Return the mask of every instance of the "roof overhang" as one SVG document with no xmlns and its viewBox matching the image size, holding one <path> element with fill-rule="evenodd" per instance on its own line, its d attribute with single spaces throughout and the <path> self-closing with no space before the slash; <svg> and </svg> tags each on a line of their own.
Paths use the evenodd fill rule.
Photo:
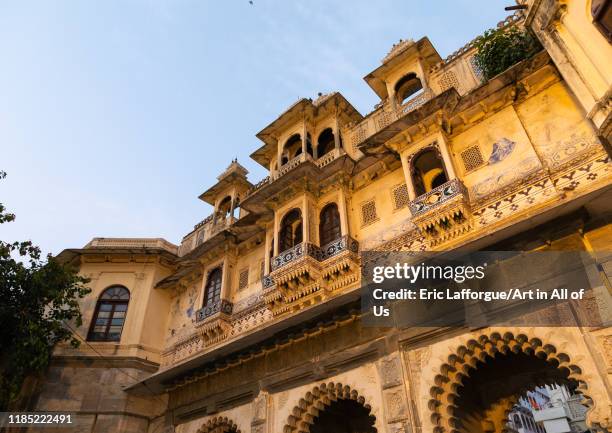
<svg viewBox="0 0 612 433">
<path fill-rule="evenodd" d="M 423 61 L 423 65 L 426 69 L 443 61 L 442 59 L 427 37 L 423 37 L 402 51 L 383 62 L 383 64 L 363 78 L 379 97 L 384 100 L 388 97 L 386 81 L 389 74 L 392 71 L 400 64 L 404 62 L 411 57 L 416 56 L 420 57 Z"/>
<path fill-rule="evenodd" d="M 313 101 L 310 99 L 302 98 L 279 116 L 279 117 L 255 135 L 265 143 L 250 155 L 250 157 L 264 167 L 269 168 L 270 163 L 277 153 L 277 142 L 278 138 L 286 127 L 307 117 L 315 120 L 321 114 L 331 112 L 337 112 L 339 116 L 343 117 L 346 122 L 362 120 L 363 116 L 340 92 L 334 92 L 328 95 L 324 95 Z"/>
<path fill-rule="evenodd" d="M 197 197 L 203 201 L 214 206 L 216 198 L 220 195 L 219 194 L 233 186 L 238 186 L 244 189 L 248 189 L 252 187 L 252 183 L 248 181 L 245 177 L 237 173 L 231 173 L 226 176 L 220 179 L 217 183 L 201 194 Z"/>
<path fill-rule="evenodd" d="M 56 259 L 62 263 L 78 266 L 81 258 L 85 257 L 106 256 L 135 256 L 139 255 L 144 256 L 157 256 L 167 260 L 168 261 L 164 263 L 173 264 L 178 260 L 178 256 L 162 248 L 117 248 L 102 247 L 98 248 L 94 248 L 66 249 L 56 256 Z"/>
</svg>

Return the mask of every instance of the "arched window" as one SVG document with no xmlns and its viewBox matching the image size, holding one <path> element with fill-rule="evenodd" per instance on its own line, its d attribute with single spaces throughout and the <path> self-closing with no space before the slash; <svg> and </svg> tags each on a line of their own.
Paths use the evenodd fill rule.
<svg viewBox="0 0 612 433">
<path fill-rule="evenodd" d="M 231 203 L 232 201 L 230 196 L 226 196 L 224 199 L 222 199 L 218 206 L 218 216 L 222 218 L 225 218 L 230 214 L 231 210 Z"/>
<path fill-rule="evenodd" d="M 302 138 L 300 134 L 293 134 L 285 143 L 283 147 L 282 159 L 281 160 L 282 165 L 286 164 L 290 160 L 302 154 Z M 313 156 L 313 151 L 310 133 L 307 133 L 306 138 L 306 147 L 307 153 Z"/>
<path fill-rule="evenodd" d="M 318 138 L 317 143 L 317 157 L 319 158 L 323 156 L 331 151 L 335 148 L 335 140 L 333 131 L 330 127 L 322 131 Z"/>
<path fill-rule="evenodd" d="M 222 282 L 222 269 L 219 267 L 212 270 L 208 275 L 205 287 L 204 298 L 204 306 L 212 304 L 220 299 Z"/>
<path fill-rule="evenodd" d="M 307 153 L 311 155 L 313 158 L 313 150 L 312 146 L 311 137 L 309 133 L 307 133 L 306 145 L 306 149 Z M 299 156 L 302 152 L 301 142 L 300 141 L 300 145 L 295 152 L 294 157 L 295 157 Z"/>
<path fill-rule="evenodd" d="M 283 148 L 283 152 L 282 165 L 286 164 L 289 160 L 301 154 L 302 148 L 302 140 L 300 134 L 293 134 L 285 143 Z"/>
<path fill-rule="evenodd" d="M 421 81 L 415 73 L 409 73 L 402 78 L 396 83 L 394 88 L 398 104 L 402 104 L 411 97 L 415 95 L 423 89 Z"/>
<path fill-rule="evenodd" d="M 320 214 L 319 235 L 320 246 L 324 246 L 341 237 L 340 217 L 336 203 L 330 203 L 323 208 Z"/>
<path fill-rule="evenodd" d="M 436 150 L 430 148 L 423 151 L 413 158 L 411 170 L 413 183 L 416 195 L 418 196 L 426 193 L 448 181 L 444 166 L 441 159 Z"/>
<path fill-rule="evenodd" d="M 124 286 L 112 286 L 103 291 L 98 300 L 90 329 L 88 335 L 88 340 L 95 341 L 120 341 L 122 330 L 125 320 L 130 297 L 129 291 Z"/>
<path fill-rule="evenodd" d="M 302 233 L 302 222 L 301 211 L 298 209 L 293 209 L 286 214 L 282 219 L 279 237 L 279 253 L 287 250 L 301 243 L 303 238 Z"/>
</svg>

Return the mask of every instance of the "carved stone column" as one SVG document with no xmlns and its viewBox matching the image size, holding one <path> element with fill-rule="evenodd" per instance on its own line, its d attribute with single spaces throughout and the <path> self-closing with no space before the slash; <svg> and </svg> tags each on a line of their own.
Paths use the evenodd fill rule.
<svg viewBox="0 0 612 433">
<path fill-rule="evenodd" d="M 305 114 L 303 118 L 302 139 L 302 155 L 305 159 L 306 156 L 307 150 L 307 126 L 306 117 Z"/>
<path fill-rule="evenodd" d="M 223 261 L 222 270 L 222 285 L 220 297 L 222 299 L 229 299 L 231 291 L 231 278 L 232 270 L 234 266 L 234 262 L 233 258 L 234 257 L 227 253 Z"/>
<path fill-rule="evenodd" d="M 275 211 L 274 217 L 273 234 L 273 239 L 274 245 L 273 252 L 273 256 L 277 256 L 279 253 L 279 240 L 280 236 L 279 231 L 280 229 L 279 224 L 280 224 L 278 211 Z"/>
<path fill-rule="evenodd" d="M 448 176 L 448 180 L 451 180 L 457 178 L 456 173 L 453 162 L 448 149 L 448 145 L 447 141 L 443 135 L 444 134 L 439 134 L 439 137 L 437 141 L 438 148 L 443 160 Z"/>
<path fill-rule="evenodd" d="M 269 227 L 266 227 L 266 233 L 264 251 L 264 275 L 270 274 L 270 265 L 271 267 L 270 258 L 270 250 L 272 246 L 272 243 L 274 239 L 274 228 L 270 229 Z"/>
<path fill-rule="evenodd" d="M 303 242 L 306 243 L 310 242 L 310 223 L 311 225 L 310 216 L 310 209 L 308 196 L 304 195 L 303 199 L 302 210 L 302 224 L 303 238 Z"/>
<path fill-rule="evenodd" d="M 339 149 L 341 148 L 340 139 L 340 131 L 338 119 L 338 114 L 337 112 L 334 121 L 334 139 L 335 149 Z"/>
<path fill-rule="evenodd" d="M 349 235 L 348 219 L 347 212 L 346 193 L 343 186 L 339 191 L 338 206 L 338 210 L 340 215 L 341 233 L 342 236 L 346 236 Z"/>
<path fill-rule="evenodd" d="M 381 359 L 378 364 L 379 373 L 381 380 L 386 425 L 388 425 L 387 431 L 390 433 L 404 433 L 410 431 L 409 412 L 400 358 L 398 352 Z"/>
<path fill-rule="evenodd" d="M 253 400 L 252 407 L 251 433 L 269 433 L 269 412 L 270 400 L 268 392 L 261 390 L 257 397 Z"/>
<path fill-rule="evenodd" d="M 416 193 L 414 187 L 410 168 L 411 162 L 411 158 L 405 154 L 401 158 L 402 166 L 404 174 L 405 182 L 407 186 L 409 198 L 412 202 L 416 197 Z"/>
</svg>

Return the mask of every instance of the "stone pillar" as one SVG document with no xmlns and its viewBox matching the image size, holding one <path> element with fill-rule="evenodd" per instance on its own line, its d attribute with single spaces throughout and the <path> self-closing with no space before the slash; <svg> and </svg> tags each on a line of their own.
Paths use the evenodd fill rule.
<svg viewBox="0 0 612 433">
<path fill-rule="evenodd" d="M 276 211 L 275 210 L 274 221 L 273 230 L 273 234 L 274 250 L 273 255 L 276 256 L 279 254 L 279 236 L 280 238 L 279 231 L 280 229 L 279 224 L 280 224 L 278 212 Z"/>
<path fill-rule="evenodd" d="M 306 158 L 307 148 L 307 130 L 306 123 L 306 119 L 305 115 L 303 119 L 302 138 L 302 154 L 304 158 Z"/>
<path fill-rule="evenodd" d="M 224 258 L 222 268 L 222 285 L 220 297 L 222 299 L 229 299 L 230 292 L 231 288 L 231 268 L 233 264 L 231 259 L 227 252 Z"/>
<path fill-rule="evenodd" d="M 402 166 L 407 187 L 409 198 L 411 202 L 416 198 L 416 194 L 415 189 L 413 183 L 410 167 L 411 163 L 411 158 L 405 154 L 401 156 Z"/>
<path fill-rule="evenodd" d="M 341 231 L 341 235 L 344 236 L 349 235 L 348 218 L 346 198 L 344 187 L 339 190 L 338 203 L 338 209 L 340 217 Z"/>
<path fill-rule="evenodd" d="M 456 174 L 452 159 L 449 152 L 447 143 L 444 137 L 441 134 L 437 144 L 444 163 L 449 180 L 455 179 L 457 177 Z"/>
<path fill-rule="evenodd" d="M 381 379 L 381 386 L 382 390 L 385 420 L 390 432 L 397 432 L 412 431 L 410 428 L 408 403 L 404 383 L 400 357 L 395 353 L 381 359 L 378 363 L 379 375 Z"/>
<path fill-rule="evenodd" d="M 277 171 L 280 170 L 282 162 L 283 145 L 277 138 Z"/>
<path fill-rule="evenodd" d="M 417 77 L 421 82 L 422 87 L 424 91 L 428 91 L 430 88 L 428 82 L 426 78 L 426 72 L 420 60 L 417 63 L 418 68 Z"/>
<path fill-rule="evenodd" d="M 272 227 L 272 233 L 269 227 L 266 227 L 266 234 L 264 246 L 265 251 L 264 252 L 264 276 L 270 273 L 271 264 L 270 261 L 270 250 L 274 237 L 274 227 Z"/>
<path fill-rule="evenodd" d="M 251 433 L 268 433 L 270 428 L 268 420 L 270 409 L 270 400 L 268 392 L 264 391 L 260 391 L 259 395 L 253 400 L 252 405 Z"/>
<path fill-rule="evenodd" d="M 341 148 L 340 139 L 340 134 L 338 118 L 337 112 L 336 114 L 334 124 L 334 139 L 335 149 L 337 149 L 337 150 Z"/>
<path fill-rule="evenodd" d="M 218 198 L 215 202 L 213 212 L 213 217 L 212 221 L 213 225 L 217 222 L 217 217 L 219 212 L 219 205 L 220 201 Z"/>
<path fill-rule="evenodd" d="M 306 243 L 310 242 L 310 231 L 309 204 L 308 196 L 304 195 L 302 207 L 302 224 L 303 238 L 303 242 Z"/>
<path fill-rule="evenodd" d="M 235 188 L 234 188 L 231 193 L 231 201 L 230 206 L 229 213 L 230 221 L 233 216 L 234 216 L 234 212 L 236 204 L 236 192 Z"/>
</svg>

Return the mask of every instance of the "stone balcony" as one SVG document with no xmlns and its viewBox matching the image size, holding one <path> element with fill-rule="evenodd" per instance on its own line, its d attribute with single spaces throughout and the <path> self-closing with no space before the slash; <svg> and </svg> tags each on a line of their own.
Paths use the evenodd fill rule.
<svg viewBox="0 0 612 433">
<path fill-rule="evenodd" d="M 453 239 L 469 231 L 472 227 L 472 219 L 467 191 L 460 179 L 453 179 L 418 197 L 409 204 L 413 222 L 424 235 L 430 246 L 436 246 Z"/>
<path fill-rule="evenodd" d="M 270 275 L 265 276 L 263 280 L 264 296 L 265 301 L 275 315 L 292 310 L 296 310 L 321 301 L 335 292 L 359 282 L 360 274 L 357 241 L 348 236 L 344 236 L 322 247 L 307 243 L 301 243 L 273 258 Z"/>
<path fill-rule="evenodd" d="M 233 309 L 233 304 L 226 300 L 220 299 L 210 304 L 205 306 L 196 312 L 195 326 L 205 345 L 213 344 L 226 338 L 231 328 L 231 316 Z"/>
</svg>

